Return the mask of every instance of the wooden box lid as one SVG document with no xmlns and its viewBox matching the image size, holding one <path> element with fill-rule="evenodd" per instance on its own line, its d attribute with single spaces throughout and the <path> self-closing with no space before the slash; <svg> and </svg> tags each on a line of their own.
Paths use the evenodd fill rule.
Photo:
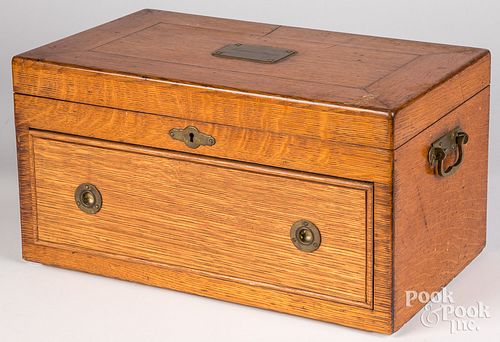
<svg viewBox="0 0 500 342">
<path fill-rule="evenodd" d="M 382 38 L 215 18 L 154 10 L 143 10 L 125 17 L 27 52 L 14 58 L 14 89 L 17 93 L 58 98 L 85 103 L 92 102 L 85 96 L 93 89 L 85 89 L 69 98 L 62 96 L 64 91 L 47 91 L 58 86 L 53 82 L 40 85 L 40 79 L 30 76 L 34 67 L 45 68 L 56 65 L 68 68 L 90 70 L 103 74 L 111 73 L 116 76 L 184 83 L 302 100 L 345 107 L 356 116 L 358 108 L 387 116 L 390 122 L 410 104 L 430 93 L 428 101 L 420 105 L 432 107 L 428 116 L 419 108 L 400 115 L 403 128 L 410 130 L 395 139 L 391 148 L 395 148 L 478 92 L 489 84 L 490 55 L 487 50 L 482 49 Z M 272 64 L 216 57 L 213 53 L 224 46 L 236 43 L 272 47 L 295 51 L 294 55 Z M 394 129 L 399 129 L 397 121 Z"/>
</svg>

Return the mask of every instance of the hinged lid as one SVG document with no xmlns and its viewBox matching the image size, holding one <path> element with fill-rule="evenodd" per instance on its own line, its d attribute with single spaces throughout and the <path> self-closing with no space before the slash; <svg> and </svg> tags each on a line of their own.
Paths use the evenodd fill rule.
<svg viewBox="0 0 500 342">
<path fill-rule="evenodd" d="M 22 63 L 28 59 L 38 63 L 60 65 L 148 79 L 172 81 L 303 100 L 353 109 L 361 109 L 387 116 L 390 122 L 395 113 L 457 75 L 462 75 L 453 89 L 443 89 L 454 95 L 442 98 L 443 104 L 435 109 L 428 120 L 433 122 L 489 84 L 489 54 L 487 50 L 365 36 L 214 18 L 153 10 L 144 10 L 20 55 L 14 61 L 14 90 L 19 93 L 60 98 L 62 92 L 49 92 L 48 87 L 55 87 L 54 83 L 41 85 L 39 79 L 28 77 L 29 71 L 23 70 Z M 218 58 L 217 51 L 236 43 L 248 46 L 263 46 L 269 49 L 253 51 L 254 56 L 244 59 Z M 401 138 L 396 137 L 396 147 L 429 125 L 424 119 Z M 64 100 L 79 102 L 92 102 L 85 94 L 93 89 L 82 89 Z M 274 63 L 257 63 L 251 60 L 261 58 L 265 52 Z M 406 113 L 402 122 L 421 120 L 412 113 Z M 465 72 L 475 65 L 483 65 L 472 73 Z M 136 109 L 123 102 L 123 109 Z M 232 56 L 242 51 L 231 51 Z M 392 147 L 382 143 L 383 148 Z M 251 51 L 243 53 L 246 57 Z M 138 98 L 130 101 L 142 101 Z M 102 105 L 108 103 L 91 103 Z"/>
</svg>

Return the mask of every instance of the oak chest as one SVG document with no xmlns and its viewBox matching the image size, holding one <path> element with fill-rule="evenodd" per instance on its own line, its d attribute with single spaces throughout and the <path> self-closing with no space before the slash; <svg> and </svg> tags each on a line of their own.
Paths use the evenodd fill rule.
<svg viewBox="0 0 500 342">
<path fill-rule="evenodd" d="M 123 279 L 385 333 L 400 329 L 424 304 L 405 305 L 405 291 L 438 291 L 460 272 L 485 246 L 490 56 L 488 50 L 364 36 L 239 21 L 152 10 L 145 10 L 16 56 L 13 63 L 22 228 L 23 256 L 27 260 Z"/>
</svg>

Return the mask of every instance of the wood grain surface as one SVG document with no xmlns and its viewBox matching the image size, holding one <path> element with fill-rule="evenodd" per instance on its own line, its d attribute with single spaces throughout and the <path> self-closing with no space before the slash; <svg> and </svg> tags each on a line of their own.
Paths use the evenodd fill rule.
<svg viewBox="0 0 500 342">
<path fill-rule="evenodd" d="M 411 306 L 405 306 L 405 291 L 438 291 L 456 276 L 484 247 L 486 235 L 486 215 L 488 136 L 489 87 L 406 144 L 395 151 L 394 188 L 394 307 L 395 330 L 422 308 L 423 304 L 416 302 Z M 428 148 L 432 143 L 457 126 L 469 134 L 469 141 L 464 147 L 464 163 L 455 174 L 445 178 L 436 176 L 427 161 Z M 449 159 L 453 162 L 453 155 Z"/>
<path fill-rule="evenodd" d="M 227 278 L 242 282 L 315 296 L 323 296 L 342 299 L 371 306 L 372 264 L 372 212 L 367 213 L 367 207 L 372 208 L 372 187 L 367 184 L 251 166 L 232 162 L 219 163 L 215 160 L 85 139 L 34 132 L 33 152 L 36 174 L 38 240 L 62 244 L 176 266 L 202 272 L 208 276 Z M 313 253 L 300 252 L 290 240 L 290 227 L 298 220 L 310 220 L 321 230 L 321 246 Z M 99 190 L 103 198 L 103 208 L 95 215 L 84 213 L 76 205 L 73 192 L 82 183 L 93 183 Z"/>
<path fill-rule="evenodd" d="M 490 84 L 491 56 L 488 54 L 479 60 L 437 87 L 431 90 L 416 101 L 412 102 L 397 112 L 394 117 L 394 148 L 396 149 L 417 135 L 425 129 L 440 119 L 472 97 L 481 91 Z"/>
<path fill-rule="evenodd" d="M 390 176 L 384 176 L 386 183 L 373 182 L 373 177 L 367 181 L 373 184 L 373 205 L 371 209 L 367 200 L 367 213 L 373 211 L 373 226 L 378 228 L 373 233 L 372 254 L 368 244 L 366 255 L 378 255 L 372 262 L 373 273 L 371 289 L 372 295 L 367 294 L 368 298 L 373 297 L 371 307 L 363 307 L 359 304 L 338 298 L 334 301 L 300 294 L 289 294 L 283 298 L 283 290 L 259 287 L 255 290 L 240 282 L 224 280 L 222 289 L 211 288 L 220 285 L 219 280 L 201 275 L 193 276 L 190 286 L 183 283 L 175 284 L 167 277 L 178 277 L 178 273 L 168 266 L 157 263 L 147 266 L 143 265 L 144 261 L 116 255 L 114 264 L 125 268 L 117 274 L 114 269 L 109 269 L 109 257 L 100 252 L 64 245 L 38 241 L 37 232 L 37 197 L 35 186 L 35 164 L 30 155 L 32 148 L 29 137 L 33 129 L 64 132 L 98 137 L 106 140 L 144 145 L 160 146 L 165 140 L 159 138 L 164 133 L 154 133 L 147 129 L 153 127 L 167 131 L 164 126 L 155 124 L 155 119 L 165 117 L 133 112 L 128 112 L 19 95 L 15 95 L 15 101 L 21 199 L 21 213 L 23 236 L 23 255 L 25 259 L 140 282 L 194 293 L 202 295 L 275 310 L 375 331 L 389 333 L 391 329 L 391 241 L 392 237 L 391 220 L 392 197 L 390 182 Z M 387 150 L 387 160 L 373 165 L 387 175 L 392 173 L 391 153 Z M 294 167 L 293 158 L 278 153 L 275 157 L 277 161 L 288 163 Z M 151 267 L 155 269 L 154 276 L 141 276 L 140 272 Z M 303 150 L 304 156 L 313 151 L 320 154 L 327 144 L 323 144 L 320 149 Z M 354 166 L 355 155 L 350 156 L 346 155 L 344 161 Z M 365 154 L 359 162 L 365 165 L 370 159 L 369 154 Z M 370 288 L 370 271 L 365 274 L 367 281 L 367 289 Z M 71 260 L 67 259 L 67 251 L 76 257 Z M 323 172 L 326 176 L 332 170 L 324 169 Z M 185 282 L 190 277 L 183 273 Z M 198 277 L 204 278 L 203 282 L 197 281 Z M 270 294 L 275 300 L 269 301 Z M 103 263 L 97 266 L 94 262 Z"/>
<path fill-rule="evenodd" d="M 133 144 L 212 156 L 328 175 L 365 181 L 387 183 L 391 181 L 391 152 L 387 150 L 342 143 L 296 134 L 287 135 L 278 133 L 210 123 L 197 120 L 190 120 L 120 110 L 20 95 L 15 94 L 17 116 L 28 118 L 30 127 L 45 130 L 51 130 L 59 132 Z M 171 128 L 183 128 L 189 125 L 195 126 L 200 130 L 215 137 L 217 142 L 214 146 L 207 147 L 203 146 L 196 149 L 189 148 L 183 142 L 172 139 L 168 133 Z"/>
<path fill-rule="evenodd" d="M 162 80 L 182 81 L 204 85 L 332 103 L 392 112 L 436 86 L 486 54 L 487 50 L 412 42 L 305 29 L 301 30 L 277 25 L 262 24 L 153 10 L 144 10 L 23 54 L 23 58 L 59 64 Z M 278 63 L 269 65 L 214 57 L 211 53 L 221 47 L 232 43 L 242 43 L 281 47 L 298 51 L 296 55 Z"/>
<path fill-rule="evenodd" d="M 266 131 L 282 134 L 301 135 L 346 143 L 387 149 L 392 146 L 392 121 L 387 113 L 293 99 L 278 96 L 264 95 L 217 89 L 211 86 L 200 86 L 161 80 L 154 80 L 70 67 L 19 58 L 13 60 L 14 89 L 17 94 L 25 94 L 67 101 L 155 114 L 166 116 Z"/>
<path fill-rule="evenodd" d="M 105 254 L 61 246 L 51 246 L 35 244 L 26 244 L 23 253 L 24 259 L 60 267 L 156 286 L 218 299 L 241 304 L 267 309 L 314 319 L 387 334 L 391 333 L 391 322 L 389 313 L 336 302 L 268 288 L 209 277 L 191 272 L 185 272 L 181 269 L 155 264 L 120 256 L 110 257 Z"/>
</svg>

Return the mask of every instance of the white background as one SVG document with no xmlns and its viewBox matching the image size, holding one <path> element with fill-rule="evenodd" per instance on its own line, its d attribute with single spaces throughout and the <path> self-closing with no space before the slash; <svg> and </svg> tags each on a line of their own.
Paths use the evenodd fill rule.
<svg viewBox="0 0 500 342">
<path fill-rule="evenodd" d="M 498 293 L 500 278 L 500 209 L 500 117 L 497 112 L 500 107 L 500 97 L 496 83 L 499 76 L 500 44 L 500 3 L 496 0 L 467 1 L 449 0 L 389 1 L 385 0 L 345 1 L 321 0 L 295 1 L 260 0 L 164 1 L 91 0 L 81 1 L 0 1 L 0 298 L 0 341 L 198 341 L 202 340 L 233 341 L 361 341 L 387 339 L 410 341 L 487 340 L 500 338 L 500 297 Z M 476 321 L 479 331 L 450 334 L 448 324 L 443 322 L 432 328 L 422 327 L 418 315 L 397 333 L 389 337 L 311 320 L 126 282 L 24 262 L 21 255 L 10 61 L 13 55 L 130 13 L 143 8 L 153 8 L 278 24 L 488 48 L 493 54 L 492 88 L 491 97 L 488 235 L 487 247 L 479 257 L 448 286 L 454 294 L 455 304 L 467 306 L 479 300 L 490 306 L 491 318 Z"/>
</svg>

